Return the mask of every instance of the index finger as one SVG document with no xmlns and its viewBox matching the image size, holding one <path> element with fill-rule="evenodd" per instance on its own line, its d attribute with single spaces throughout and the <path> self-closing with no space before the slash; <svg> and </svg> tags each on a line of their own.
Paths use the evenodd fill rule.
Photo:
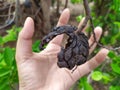
<svg viewBox="0 0 120 90">
<path fill-rule="evenodd" d="M 64 10 L 61 15 L 58 22 L 57 26 L 61 26 L 67 24 L 69 20 L 70 16 L 70 12 L 68 8 Z M 61 44 L 63 38 L 63 34 L 61 35 L 59 35 L 54 38 L 50 43 L 58 45 L 62 45 Z"/>
</svg>

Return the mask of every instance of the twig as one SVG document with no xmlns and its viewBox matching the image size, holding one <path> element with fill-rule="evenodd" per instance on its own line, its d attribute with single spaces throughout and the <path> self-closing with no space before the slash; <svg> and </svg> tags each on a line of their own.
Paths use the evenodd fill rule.
<svg viewBox="0 0 120 90">
<path fill-rule="evenodd" d="M 16 6 L 15 13 L 15 23 L 17 27 L 18 25 L 19 17 L 21 12 L 20 11 L 20 2 L 21 1 L 17 0 L 16 1 L 15 8 Z"/>
<path fill-rule="evenodd" d="M 8 4 L 7 6 L 5 6 L 2 8 L 0 8 L 0 12 L 2 12 L 9 8 Z"/>
<path fill-rule="evenodd" d="M 15 14 L 13 17 L 9 22 L 9 23 L 2 26 L 0 26 L 0 30 L 2 30 L 7 27 L 11 25 L 14 21 L 15 19 Z"/>
<path fill-rule="evenodd" d="M 68 4 L 68 0 L 65 0 L 65 4 L 64 9 L 67 8 Z"/>
<path fill-rule="evenodd" d="M 59 15 L 59 10 L 60 4 L 60 0 L 57 0 L 57 6 L 56 13 L 58 17 Z"/>
<path fill-rule="evenodd" d="M 82 31 L 85 27 L 87 25 L 88 21 L 91 17 L 90 14 L 90 10 L 88 5 L 88 1 L 87 0 L 83 0 L 83 2 L 85 10 L 86 16 L 84 20 L 82 25 L 80 26 L 82 27 L 79 27 L 76 33 L 78 33 Z"/>
<path fill-rule="evenodd" d="M 2 26 L 0 26 L 0 30 L 2 30 L 7 27 L 11 25 L 14 21 L 15 20 L 15 16 L 13 12 L 13 14 L 11 14 L 11 9 L 13 5 L 13 4 L 12 2 L 9 6 L 9 8 L 8 15 L 0 15 L 0 17 L 7 16 L 8 16 L 8 19 L 5 21 L 8 21 L 7 24 L 6 24 Z M 11 15 L 13 15 L 13 18 L 10 20 Z M 8 6 L 6 8 L 4 7 L 5 10 L 6 9 L 8 8 Z M 2 9 L 1 8 L 1 10 L 2 10 Z"/>
<path fill-rule="evenodd" d="M 13 3 L 11 3 L 8 11 L 8 16 L 7 21 L 9 21 L 11 16 L 10 13 L 11 15 L 11 10 Z"/>
<path fill-rule="evenodd" d="M 14 14 L 10 13 L 9 15 L 0 15 L 0 17 L 5 17 L 12 16 Z"/>
<path fill-rule="evenodd" d="M 42 12 L 42 8 L 39 6 L 38 10 L 35 12 L 34 18 L 39 14 L 41 21 L 43 21 L 43 15 L 41 14 Z"/>
</svg>

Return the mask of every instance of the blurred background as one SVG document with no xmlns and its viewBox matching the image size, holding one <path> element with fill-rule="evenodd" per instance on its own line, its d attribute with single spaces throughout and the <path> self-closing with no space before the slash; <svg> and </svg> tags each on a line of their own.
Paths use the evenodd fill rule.
<svg viewBox="0 0 120 90">
<path fill-rule="evenodd" d="M 33 18 L 35 23 L 35 32 L 33 40 L 33 46 L 32 48 L 34 52 L 39 52 L 39 47 L 40 41 L 42 37 L 49 33 L 52 29 L 56 25 L 60 15 L 64 8 L 69 8 L 71 12 L 71 15 L 70 20 L 68 24 L 75 25 L 76 27 L 84 16 L 85 18 L 85 13 L 83 4 L 83 0 L 0 0 L 0 90 L 18 90 L 19 88 L 19 83 L 16 64 L 15 59 L 15 50 L 16 42 L 18 34 L 23 26 L 25 20 L 28 16 Z M 100 43 L 108 48 L 112 48 L 119 47 L 120 45 L 120 0 L 88 0 L 89 2 L 89 6 L 91 10 L 91 15 L 93 20 L 94 26 L 100 26 L 104 29 L 103 30 L 102 36 L 99 43 Z M 97 68 L 83 77 L 75 83 L 76 84 L 71 87 L 71 90 L 120 90 L 120 51 L 119 49 L 114 51 L 110 51 L 110 52 L 107 57 L 105 62 Z M 95 55 L 101 48 L 102 47 L 98 46 L 97 47 L 94 51 L 90 56 L 91 57 Z M 88 27 L 86 31 L 89 38 L 92 32 L 90 27 L 88 24 Z"/>
</svg>

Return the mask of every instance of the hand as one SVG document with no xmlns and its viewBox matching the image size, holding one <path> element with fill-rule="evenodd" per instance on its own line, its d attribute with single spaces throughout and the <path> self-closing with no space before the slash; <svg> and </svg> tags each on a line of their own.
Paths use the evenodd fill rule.
<svg viewBox="0 0 120 90">
<path fill-rule="evenodd" d="M 91 71 L 102 63 L 107 55 L 108 51 L 107 49 L 103 49 L 98 52 L 96 56 L 95 56 L 90 60 L 88 60 L 85 64 L 78 66 L 76 70 L 72 73 L 71 72 L 71 71 L 65 68 L 59 68 L 57 65 L 57 55 L 60 51 L 60 47 L 63 37 L 63 35 L 59 35 L 52 40 L 44 50 L 39 53 L 36 53 L 32 52 L 32 39 L 34 31 L 34 24 L 33 20 L 29 17 L 25 22 L 24 26 L 22 30 L 19 34 L 18 41 L 17 40 L 16 57 L 17 65 L 18 69 L 19 81 L 20 90 L 69 90 L 72 85 L 79 79 L 86 74 Z M 59 20 L 57 26 L 59 26 L 67 24 L 68 21 L 70 16 L 69 11 L 68 9 L 65 9 L 61 15 Z M 102 30 L 100 27 L 96 27 L 98 28 L 95 28 L 95 33 L 97 37 L 97 39 L 98 41 L 101 35 L 102 31 Z M 93 36 L 91 36 L 89 40 L 89 44 L 91 44 L 94 40 Z M 90 52 L 90 53 L 93 51 L 96 45 L 96 43 L 91 47 Z M 80 23 L 78 26 L 79 26 L 82 24 Z"/>
</svg>

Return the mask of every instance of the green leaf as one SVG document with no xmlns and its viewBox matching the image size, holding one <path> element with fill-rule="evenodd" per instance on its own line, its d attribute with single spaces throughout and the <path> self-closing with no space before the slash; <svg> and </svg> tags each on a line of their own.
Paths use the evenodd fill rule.
<svg viewBox="0 0 120 90">
<path fill-rule="evenodd" d="M 0 71 L 0 77 L 2 77 L 10 73 L 10 69 L 1 68 Z"/>
<path fill-rule="evenodd" d="M 120 29 L 120 22 L 115 21 L 114 24 L 118 26 Z"/>
<path fill-rule="evenodd" d="M 81 15 L 80 15 L 76 17 L 77 22 L 80 22 L 82 20 L 83 16 Z"/>
<path fill-rule="evenodd" d="M 9 84 L 7 83 L 9 82 L 5 82 L 5 83 L 1 85 L 0 90 L 11 90 L 11 88 Z"/>
<path fill-rule="evenodd" d="M 120 86 L 111 86 L 110 85 L 109 90 L 120 90 Z"/>
<path fill-rule="evenodd" d="M 7 46 L 4 50 L 4 59 L 7 65 L 9 66 L 13 63 L 14 57 L 14 53 L 12 49 L 8 47 Z"/>
<path fill-rule="evenodd" d="M 84 90 L 93 90 L 92 86 L 88 83 L 84 83 Z"/>
<path fill-rule="evenodd" d="M 97 81 L 101 80 L 103 75 L 102 74 L 100 71 L 95 71 L 93 72 L 92 73 L 92 79 L 96 81 Z"/>
<path fill-rule="evenodd" d="M 87 77 L 82 77 L 80 80 L 79 86 L 82 90 L 93 90 L 92 86 L 87 82 Z M 83 88 L 81 88 L 81 87 L 82 87 Z"/>
<path fill-rule="evenodd" d="M 8 78 L 9 77 L 2 77 L 0 80 L 0 90 L 11 90 L 10 84 Z"/>
<path fill-rule="evenodd" d="M 5 59 L 1 60 L 0 65 L 0 69 L 7 66 L 4 60 Z"/>
<path fill-rule="evenodd" d="M 4 44 L 3 43 L 3 40 L 1 36 L 0 37 L 0 45 Z"/>
<path fill-rule="evenodd" d="M 108 54 L 109 57 L 112 58 L 116 56 L 114 52 L 112 51 L 111 50 Z"/>
<path fill-rule="evenodd" d="M 20 32 L 22 29 L 22 27 L 18 27 L 14 26 L 12 29 L 17 32 Z"/>
<path fill-rule="evenodd" d="M 118 55 L 116 55 L 118 54 L 112 51 L 110 51 L 108 55 L 112 60 L 112 62 L 115 62 L 113 63 L 118 62 L 119 64 L 120 60 L 120 56 Z"/>
<path fill-rule="evenodd" d="M 15 30 L 13 29 L 7 31 L 8 34 L 3 37 L 3 42 L 6 43 L 10 41 L 15 41 L 17 38 L 17 34 Z"/>
<path fill-rule="evenodd" d="M 102 78 L 105 84 L 107 84 L 112 81 L 112 77 L 108 74 L 110 73 L 103 73 L 102 76 L 103 74 Z"/>
<path fill-rule="evenodd" d="M 76 3 L 80 3 L 82 1 L 80 0 L 70 0 L 71 2 L 71 3 L 75 4 Z"/>
<path fill-rule="evenodd" d="M 3 55 L 4 54 L 0 53 L 0 63 L 3 59 Z"/>
<path fill-rule="evenodd" d="M 40 40 L 38 40 L 33 44 L 32 49 L 34 52 L 39 52 L 40 50 L 39 51 Z"/>
<path fill-rule="evenodd" d="M 112 70 L 117 73 L 120 74 L 120 63 L 113 63 L 115 62 L 111 63 Z"/>
</svg>

